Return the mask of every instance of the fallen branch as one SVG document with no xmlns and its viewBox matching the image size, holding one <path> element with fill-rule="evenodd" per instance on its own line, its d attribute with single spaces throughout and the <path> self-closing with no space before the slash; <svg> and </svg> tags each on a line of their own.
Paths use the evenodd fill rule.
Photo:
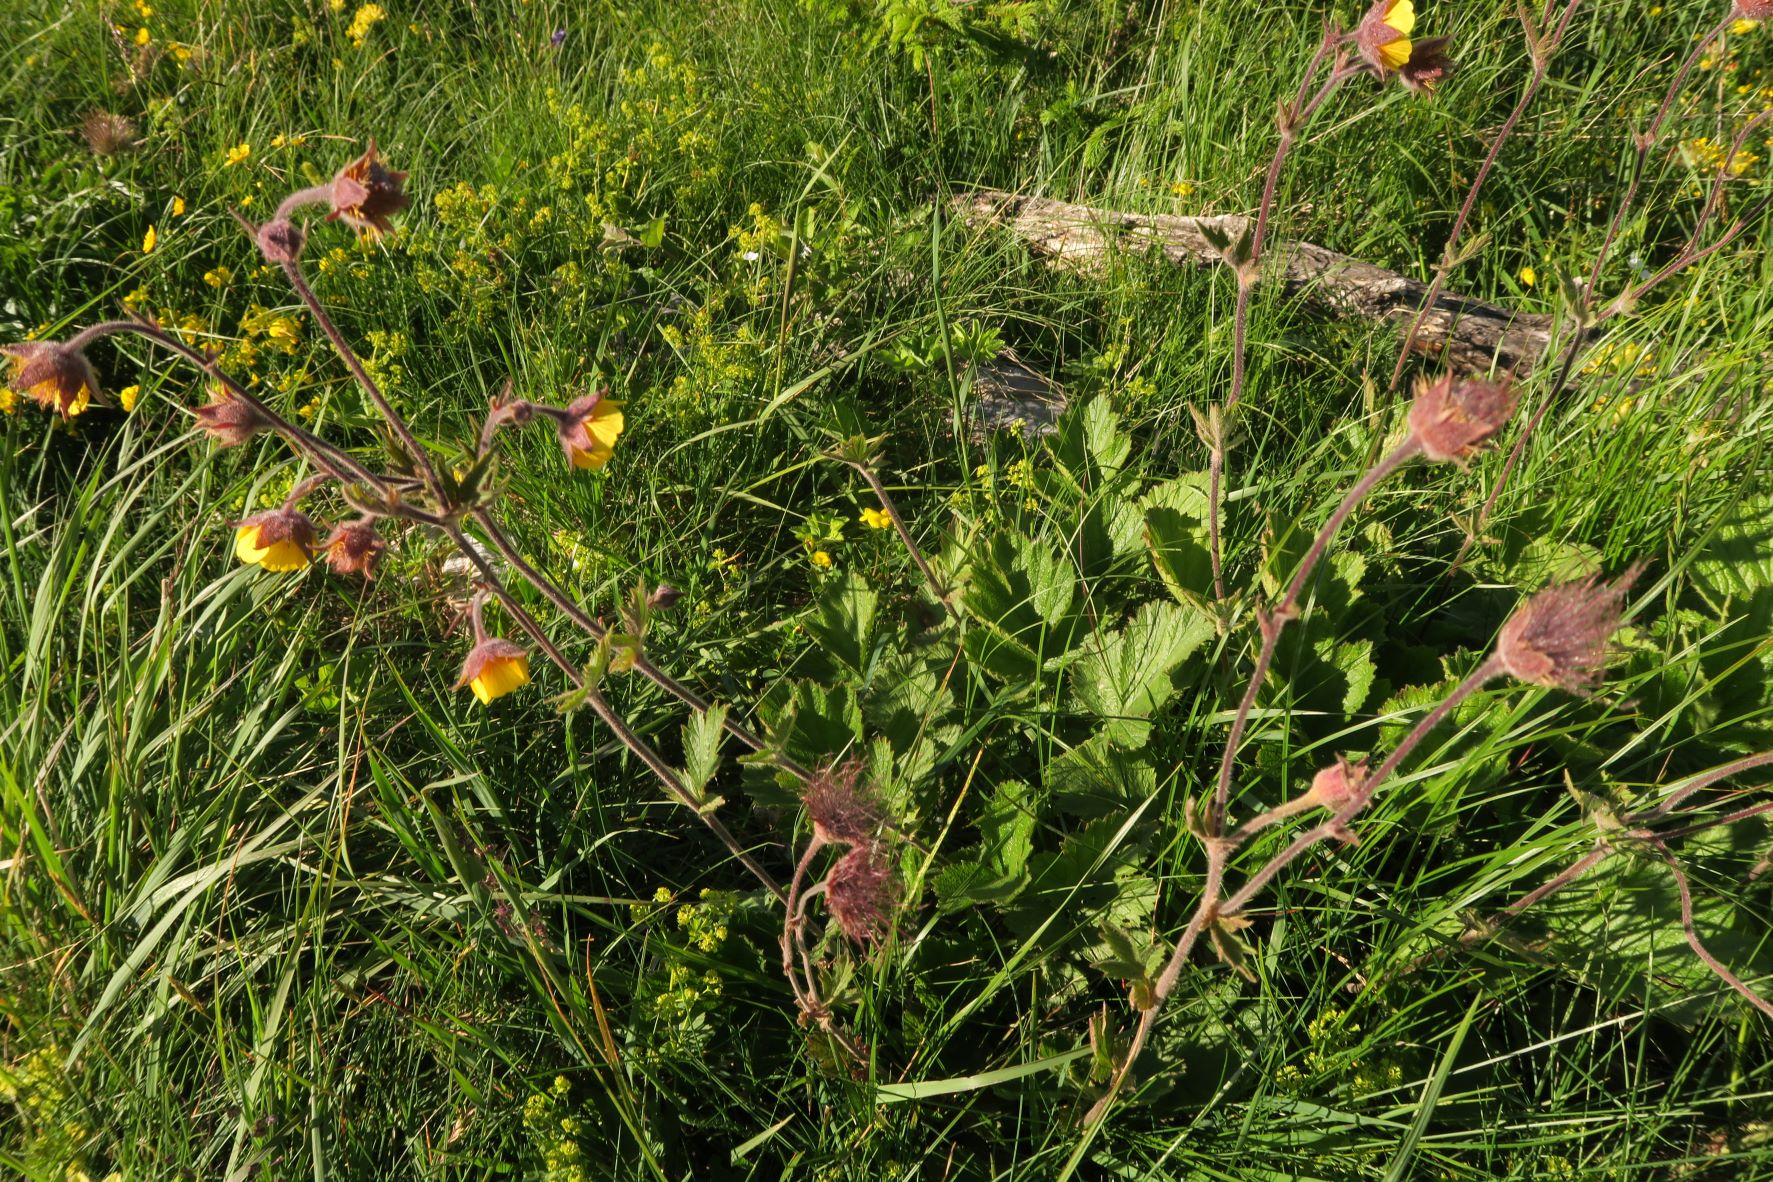
<svg viewBox="0 0 1773 1182">
<path fill-rule="evenodd" d="M 1299 298 L 1309 307 L 1337 318 L 1393 321 L 1404 331 L 1421 312 L 1412 351 L 1446 359 L 1459 372 L 1484 372 L 1491 368 L 1524 374 L 1546 354 L 1552 317 L 1525 313 L 1442 290 L 1425 310 L 1430 285 L 1309 243 L 1277 240 L 1265 252 L 1265 278 L 1280 278 L 1288 294 Z M 1208 235 L 1240 242 L 1250 220 L 1242 216 L 1194 217 L 1134 214 L 987 189 L 954 198 L 956 214 L 973 226 L 1003 225 L 1057 264 L 1080 271 L 1096 270 L 1114 250 L 1136 253 L 1158 246 L 1174 264 L 1204 266 L 1225 261 Z"/>
</svg>

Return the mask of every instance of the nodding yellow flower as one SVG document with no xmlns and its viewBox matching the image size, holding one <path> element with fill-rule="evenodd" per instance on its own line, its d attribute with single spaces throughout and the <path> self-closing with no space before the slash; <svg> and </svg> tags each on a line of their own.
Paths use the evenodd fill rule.
<svg viewBox="0 0 1773 1182">
<path fill-rule="evenodd" d="M 242 521 L 236 528 L 235 554 L 240 561 L 249 565 L 257 565 L 268 571 L 281 572 L 300 570 L 310 565 L 315 533 L 311 521 L 299 511 L 287 508 L 270 511 Z"/>
<path fill-rule="evenodd" d="M 141 249 L 144 254 L 152 253 L 157 244 L 157 232 L 154 225 L 151 223 L 144 235 Z"/>
<path fill-rule="evenodd" d="M 249 142 L 242 142 L 237 145 L 228 149 L 225 160 L 225 166 L 233 166 L 242 164 L 249 160 L 252 154 L 252 148 Z"/>
<path fill-rule="evenodd" d="M 187 207 L 184 198 L 175 195 L 172 200 L 170 212 L 172 216 L 176 217 L 184 215 Z"/>
<path fill-rule="evenodd" d="M 575 468 L 591 471 L 601 469 L 613 456 L 614 445 L 624 429 L 623 403 L 611 400 L 600 390 L 577 400 L 568 406 L 556 421 L 559 441 L 564 453 Z"/>
<path fill-rule="evenodd" d="M 517 644 L 498 638 L 486 638 L 475 645 L 464 664 L 457 686 L 470 688 L 478 700 L 484 705 L 525 685 L 530 680 L 528 654 Z"/>
<path fill-rule="evenodd" d="M 1412 49 L 1410 37 L 1415 25 L 1414 0 L 1375 0 L 1362 19 L 1356 34 L 1357 48 L 1370 64 L 1382 71 L 1397 71 L 1410 61 Z"/>
<path fill-rule="evenodd" d="M 31 341 L 0 346 L 0 350 L 12 367 L 8 384 L 12 392 L 29 395 L 43 410 L 53 410 L 67 420 L 81 413 L 92 403 L 98 392 L 97 378 L 83 353 L 54 342 Z"/>
<path fill-rule="evenodd" d="M 874 508 L 864 508 L 859 516 L 859 520 L 867 527 L 873 529 L 887 529 L 892 527 L 892 521 L 890 515 L 883 510 Z"/>
<path fill-rule="evenodd" d="M 1521 268 L 1518 274 L 1519 281 L 1524 287 L 1531 288 L 1536 285 L 1537 277 L 1535 269 L 1530 265 Z"/>
<path fill-rule="evenodd" d="M 826 569 L 830 568 L 834 565 L 834 561 L 832 557 L 827 551 L 821 550 L 815 550 L 811 556 L 811 560 L 814 565 L 822 569 Z"/>
<path fill-rule="evenodd" d="M 118 402 L 123 411 L 127 413 L 132 411 L 137 403 L 140 393 L 140 385 L 132 384 L 118 391 Z"/>
</svg>

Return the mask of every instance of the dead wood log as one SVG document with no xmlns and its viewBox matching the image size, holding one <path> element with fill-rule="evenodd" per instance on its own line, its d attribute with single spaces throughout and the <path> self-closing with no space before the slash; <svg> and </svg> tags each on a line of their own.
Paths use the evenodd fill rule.
<svg viewBox="0 0 1773 1182">
<path fill-rule="evenodd" d="M 1234 242 L 1242 238 L 1249 220 L 1241 216 L 1196 217 L 1134 214 L 993 190 L 980 190 L 954 198 L 955 212 L 972 226 L 1003 225 L 1058 265 L 1085 271 L 1099 267 L 1113 250 L 1137 253 L 1157 247 L 1175 264 L 1204 266 L 1224 263 L 1207 232 L 1216 232 Z M 1280 276 L 1288 294 L 1299 298 L 1306 306 L 1335 317 L 1390 321 L 1403 333 L 1429 293 L 1427 284 L 1309 243 L 1273 239 L 1264 252 L 1266 276 Z M 1498 369 L 1524 374 L 1546 354 L 1552 317 L 1519 312 L 1443 290 L 1424 317 L 1412 349 L 1445 360 L 1457 371 L 1487 371 L 1493 362 Z"/>
</svg>

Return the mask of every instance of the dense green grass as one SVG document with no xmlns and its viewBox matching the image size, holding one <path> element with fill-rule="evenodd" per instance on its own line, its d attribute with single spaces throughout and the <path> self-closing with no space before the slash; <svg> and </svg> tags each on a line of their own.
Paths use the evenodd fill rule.
<svg viewBox="0 0 1773 1182">
<path fill-rule="evenodd" d="M 893 1177 L 1578 1178 L 1773 1176 L 1770 1027 L 1687 951 L 1669 876 L 1654 859 L 1623 854 L 1499 939 L 1444 953 L 1457 934 L 1592 848 L 1595 797 L 1642 802 L 1681 777 L 1772 745 L 1773 489 L 1768 489 L 1770 281 L 1764 222 L 1615 322 L 1536 432 L 1466 565 L 1450 567 L 1502 462 L 1405 470 L 1351 522 L 1240 759 L 1238 816 L 1279 801 L 1337 753 L 1381 753 L 1480 656 L 1520 597 L 1567 573 L 1646 560 L 1612 678 L 1594 698 L 1492 686 L 1419 750 L 1346 848 L 1324 849 L 1282 876 L 1248 939 L 1253 982 L 1199 953 L 1130 1094 L 1088 1139 L 1076 1119 L 1100 1092 L 1091 1021 L 1106 1045 L 1135 1022 L 1111 936 L 1166 950 L 1194 905 L 1203 863 L 1183 803 L 1210 790 L 1230 713 L 1250 672 L 1253 599 L 1399 428 L 1391 330 L 1310 320 L 1262 288 L 1251 327 L 1251 381 L 1229 470 L 1225 560 L 1243 609 L 1178 663 L 1150 730 L 1089 707 L 1078 672 L 1139 612 L 1176 611 L 1138 536 L 1143 502 L 1192 505 L 1206 459 L 1188 411 L 1224 397 L 1231 366 L 1231 281 L 1130 256 L 1089 277 L 1054 271 L 1004 235 L 952 223 L 945 198 L 982 185 L 1150 212 L 1249 212 L 1274 144 L 1274 101 L 1291 92 L 1328 9 L 1092 1 L 973 6 L 992 38 L 939 34 L 927 68 L 867 2 L 389 4 L 379 24 L 323 2 L 23 3 L 0 32 L 0 340 L 61 336 L 128 303 L 211 341 L 282 410 L 373 457 L 372 410 L 227 213 L 258 215 L 376 141 L 416 195 L 395 236 L 358 247 L 341 227 L 315 229 L 314 282 L 427 443 L 460 456 L 507 374 L 522 395 L 559 404 L 602 380 L 627 401 L 628 431 L 606 472 L 567 479 L 552 439 L 511 435 L 500 512 L 539 564 L 605 616 L 636 582 L 686 591 L 648 640 L 653 660 L 809 761 L 862 751 L 903 832 L 904 903 L 894 938 L 870 956 L 828 939 L 838 1012 L 872 1053 L 852 1069 L 800 1022 L 777 962 L 781 911 L 588 713 L 559 714 L 556 672 L 486 710 L 452 686 L 465 646 L 441 540 L 402 533 L 374 583 L 237 566 L 228 523 L 277 501 L 304 470 L 274 441 L 219 452 L 188 430 L 200 383 L 133 340 L 93 350 L 107 388 L 140 387 L 134 410 L 94 409 L 66 428 L 26 407 L 1 419 L 0 740 L 0 1168 L 33 1179 L 540 1177 Z M 1715 6 L 1681 1 L 1646 14 L 1613 1 L 1587 7 L 1485 191 L 1456 289 L 1537 311 L 1560 311 L 1555 271 L 1587 272 L 1630 167 L 1630 140 Z M 1419 33 L 1452 32 L 1462 70 L 1431 103 L 1357 79 L 1318 118 L 1285 173 L 1276 231 L 1423 276 L 1527 68 L 1512 9 L 1424 2 Z M 1699 210 L 1691 139 L 1722 140 L 1768 102 L 1768 31 L 1735 34 L 1693 81 L 1601 286 L 1671 257 Z M 1745 979 L 1769 977 L 1767 829 L 1759 818 L 1682 844 L 1709 945 Z M 968 438 L 969 356 L 989 333 L 1065 385 L 1079 412 L 1054 445 Z M 806 828 L 791 794 L 730 748 L 716 783 L 727 823 L 784 879 Z M 945 623 L 893 536 L 858 524 L 869 489 L 824 450 L 855 432 L 883 437 L 886 481 L 962 605 Z M 683 708 L 636 678 L 608 687 L 636 728 L 680 762 Z M 129 117 L 137 143 L 101 157 L 78 131 L 100 109 Z M 801 538 L 821 514 L 847 523 L 822 571 Z M 1014 628 L 1050 664 L 1021 671 L 985 637 Z M 1068 603 L 1043 617 L 1025 602 L 1049 562 Z M 1764 160 L 1730 186 L 1733 209 L 1766 190 Z M 1239 856 L 1240 876 L 1282 846 L 1276 834 Z M 1523 386 L 1529 408 L 1555 393 L 1546 371 Z"/>
</svg>

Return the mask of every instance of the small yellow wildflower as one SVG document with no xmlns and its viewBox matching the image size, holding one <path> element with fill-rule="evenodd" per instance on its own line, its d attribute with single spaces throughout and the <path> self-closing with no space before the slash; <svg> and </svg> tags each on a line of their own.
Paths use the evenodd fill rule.
<svg viewBox="0 0 1773 1182">
<path fill-rule="evenodd" d="M 242 142 L 226 151 L 225 166 L 233 166 L 242 164 L 249 160 L 252 154 L 252 148 L 249 142 Z"/>
<path fill-rule="evenodd" d="M 1731 26 L 1731 34 L 1742 35 L 1751 32 L 1758 27 L 1759 21 L 1747 19 L 1738 19 Z"/>
<path fill-rule="evenodd" d="M 254 205 L 255 197 L 251 193 L 242 198 L 240 204 L 241 208 L 246 208 Z"/>
<path fill-rule="evenodd" d="M 827 551 L 821 550 L 817 550 L 812 553 L 811 558 L 812 563 L 817 567 L 824 569 L 832 568 L 834 561 L 832 557 Z"/>
<path fill-rule="evenodd" d="M 328 0 L 328 6 L 329 10 L 335 13 L 342 12 L 345 6 L 345 0 Z"/>
<path fill-rule="evenodd" d="M 227 284 L 233 277 L 230 269 L 224 266 L 207 271 L 203 276 L 203 281 L 213 288 L 219 288 Z"/>
<path fill-rule="evenodd" d="M 152 37 L 150 30 L 145 27 L 139 27 L 134 39 L 136 45 L 144 47 L 151 43 Z"/>
<path fill-rule="evenodd" d="M 17 413 L 18 397 L 9 385 L 0 385 L 0 413 L 9 415 Z"/>
<path fill-rule="evenodd" d="M 132 384 L 118 391 L 118 399 L 121 409 L 127 413 L 133 411 L 139 398 L 140 392 L 140 385 Z"/>
<path fill-rule="evenodd" d="M 888 529 L 893 525 L 890 515 L 883 510 L 874 508 L 864 508 L 859 516 L 859 520 L 867 527 L 873 529 Z"/>
<path fill-rule="evenodd" d="M 152 253 L 157 245 L 157 230 L 151 223 L 144 235 L 141 249 L 144 254 Z"/>
<path fill-rule="evenodd" d="M 361 48 L 364 44 L 374 26 L 385 19 L 386 13 L 380 4 L 369 3 L 361 6 L 354 15 L 353 19 L 347 30 L 347 36 L 355 47 Z"/>
<path fill-rule="evenodd" d="M 1195 186 L 1189 181 L 1176 181 L 1171 184 L 1170 191 L 1172 195 L 1178 198 L 1187 198 L 1195 192 Z"/>
<path fill-rule="evenodd" d="M 183 197 L 175 195 L 172 200 L 170 210 L 171 216 L 176 217 L 185 215 L 187 206 Z"/>
<path fill-rule="evenodd" d="M 138 14 L 143 20 L 151 19 L 155 14 L 155 9 L 145 0 L 136 0 L 135 7 Z"/>
<path fill-rule="evenodd" d="M 1537 275 L 1536 271 L 1531 265 L 1521 267 L 1518 276 L 1519 280 L 1523 287 L 1531 288 L 1535 286 L 1537 281 Z"/>
</svg>

